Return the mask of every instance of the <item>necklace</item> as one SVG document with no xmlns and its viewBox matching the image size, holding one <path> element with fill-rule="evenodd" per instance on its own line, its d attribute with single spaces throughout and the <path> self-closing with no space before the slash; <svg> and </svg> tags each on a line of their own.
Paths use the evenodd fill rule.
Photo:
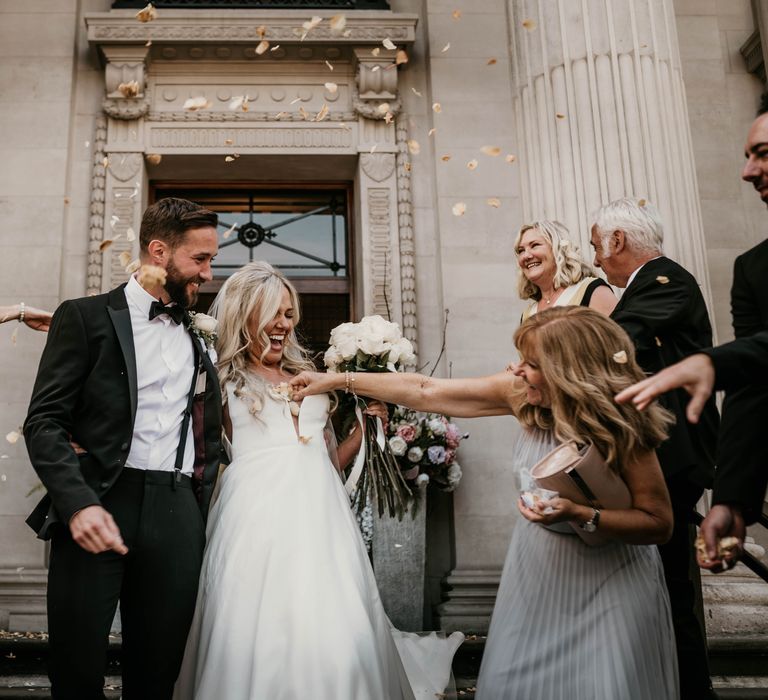
<svg viewBox="0 0 768 700">
<path fill-rule="evenodd" d="M 551 303 L 559 294 L 558 295 L 559 290 L 557 290 L 551 294 L 548 299 L 544 297 L 543 293 L 542 295 L 542 299 L 548 307 Z"/>
</svg>

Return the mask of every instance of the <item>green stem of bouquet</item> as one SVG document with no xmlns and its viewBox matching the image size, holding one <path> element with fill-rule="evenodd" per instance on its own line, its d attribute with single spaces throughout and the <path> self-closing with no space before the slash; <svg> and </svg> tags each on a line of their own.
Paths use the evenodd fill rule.
<svg viewBox="0 0 768 700">
<path fill-rule="evenodd" d="M 366 416 L 365 425 L 365 433 L 366 447 L 365 464 L 354 501 L 354 509 L 358 512 L 364 508 L 368 499 L 376 506 L 380 518 L 386 511 L 390 517 L 396 517 L 401 520 L 411 504 L 413 497 L 394 456 L 387 445 L 382 451 L 376 440 L 377 430 L 375 419 Z"/>
</svg>

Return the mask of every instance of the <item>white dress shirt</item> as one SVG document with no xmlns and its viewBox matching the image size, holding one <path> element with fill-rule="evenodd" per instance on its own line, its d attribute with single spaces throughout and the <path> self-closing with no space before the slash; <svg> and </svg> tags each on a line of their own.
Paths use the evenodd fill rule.
<svg viewBox="0 0 768 700">
<path fill-rule="evenodd" d="M 132 276 L 125 289 L 131 320 L 136 359 L 138 400 L 132 440 L 126 466 L 134 469 L 173 471 L 180 438 L 181 426 L 195 367 L 195 361 L 191 336 L 182 324 L 176 324 L 164 313 L 150 321 L 148 317 L 151 304 L 156 300 Z M 182 473 L 192 475 L 194 460 L 194 441 L 190 422 L 184 453 Z"/>
</svg>

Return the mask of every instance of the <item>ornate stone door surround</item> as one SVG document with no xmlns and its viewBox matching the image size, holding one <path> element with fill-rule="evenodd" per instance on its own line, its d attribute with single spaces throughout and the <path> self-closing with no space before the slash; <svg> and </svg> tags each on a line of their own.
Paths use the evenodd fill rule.
<svg viewBox="0 0 768 700">
<path fill-rule="evenodd" d="M 140 217 L 146 202 L 147 184 L 158 156 L 167 160 L 180 155 L 197 155 L 223 159 L 251 155 L 347 156 L 356 159 L 356 225 L 358 284 L 358 306 L 365 314 L 379 313 L 400 322 L 408 339 L 416 341 L 415 286 L 409 159 L 405 120 L 399 120 L 398 71 L 396 51 L 383 47 L 385 38 L 404 50 L 413 43 L 418 16 L 384 11 L 349 12 L 344 30 L 334 32 L 328 21 L 332 13 L 317 11 L 324 21 L 306 31 L 311 12 L 267 10 L 163 10 L 155 20 L 142 25 L 131 11 L 114 10 L 86 15 L 88 39 L 103 61 L 105 84 L 104 115 L 95 125 L 88 275 L 88 293 L 108 290 L 127 278 L 119 253 L 137 254 Z M 185 101 L 195 96 L 209 103 L 200 110 L 184 109 Z M 233 98 L 248 96 L 246 108 L 230 109 Z M 256 51 L 263 39 L 270 43 L 265 51 Z M 112 246 L 99 250 L 106 239 L 114 239 Z"/>
</svg>

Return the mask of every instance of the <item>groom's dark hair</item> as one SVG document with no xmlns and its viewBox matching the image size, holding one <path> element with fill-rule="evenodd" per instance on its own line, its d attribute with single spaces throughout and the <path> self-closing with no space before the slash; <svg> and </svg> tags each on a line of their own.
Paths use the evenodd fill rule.
<svg viewBox="0 0 768 700">
<path fill-rule="evenodd" d="M 219 215 L 195 203 L 185 199 L 170 197 L 161 199 L 146 209 L 142 218 L 140 233 L 140 247 L 143 252 L 147 252 L 149 243 L 153 240 L 161 240 L 165 242 L 173 249 L 183 242 L 186 231 L 197 228 L 208 227 L 217 228 Z"/>
</svg>

